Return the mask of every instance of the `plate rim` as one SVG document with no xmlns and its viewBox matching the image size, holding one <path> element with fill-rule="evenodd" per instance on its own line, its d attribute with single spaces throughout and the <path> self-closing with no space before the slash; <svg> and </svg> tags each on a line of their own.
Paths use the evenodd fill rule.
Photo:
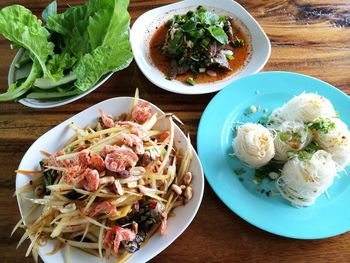
<svg viewBox="0 0 350 263">
<path fill-rule="evenodd" d="M 288 233 L 274 230 L 269 228 L 264 225 L 260 225 L 255 222 L 255 220 L 241 214 L 238 210 L 236 206 L 221 193 L 219 188 L 214 186 L 215 182 L 214 181 L 215 179 L 211 176 L 207 176 L 207 171 L 208 169 L 205 160 L 202 160 L 203 152 L 203 147 L 200 141 L 203 140 L 201 133 L 205 124 L 204 119 L 213 106 L 223 95 L 228 95 L 224 93 L 229 93 L 231 89 L 223 89 L 214 96 L 208 104 L 202 114 L 199 124 L 198 128 L 197 141 L 197 150 L 203 164 L 203 168 L 205 177 L 211 188 L 217 196 L 225 205 L 229 209 L 239 217 L 248 223 L 266 232 L 274 234 L 281 237 L 304 240 L 313 240 L 327 238 L 339 235 L 350 231 L 350 223 L 347 227 L 347 230 L 329 231 L 325 234 L 319 235 L 315 234 L 308 236 L 292 233 Z M 331 84 L 324 81 L 315 77 L 309 76 L 304 74 L 286 71 L 266 71 L 250 75 L 246 77 L 240 79 L 239 81 L 243 81 L 248 78 L 256 78 L 257 76 L 272 75 L 279 74 L 300 77 L 304 78 L 311 79 L 320 83 L 329 89 L 337 93 L 337 95 L 342 96 L 350 102 L 350 97 L 344 92 Z M 231 83 L 226 87 L 233 85 L 237 85 L 237 83 Z"/>
</svg>

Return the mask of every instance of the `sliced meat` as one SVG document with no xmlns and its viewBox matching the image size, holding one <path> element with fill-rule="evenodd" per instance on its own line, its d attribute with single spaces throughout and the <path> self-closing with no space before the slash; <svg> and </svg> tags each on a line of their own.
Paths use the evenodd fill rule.
<svg viewBox="0 0 350 263">
<path fill-rule="evenodd" d="M 169 79 L 173 80 L 174 79 L 175 79 L 177 75 L 180 75 L 185 73 L 189 70 L 189 66 L 186 64 L 185 64 L 182 66 L 178 66 L 177 62 L 175 60 L 171 60 L 169 66 Z"/>
<path fill-rule="evenodd" d="M 224 27 L 224 31 L 227 33 L 229 41 L 230 42 L 234 40 L 234 34 L 236 34 L 237 33 L 235 29 L 234 30 L 232 26 L 233 20 L 233 18 L 228 16 L 226 18 L 228 22 Z"/>
<path fill-rule="evenodd" d="M 178 69 L 177 62 L 175 60 L 171 60 L 169 64 L 169 79 L 173 80 L 174 79 L 175 79 L 178 74 Z"/>
<path fill-rule="evenodd" d="M 208 46 L 208 51 L 209 57 L 214 57 L 216 56 L 218 51 L 217 48 L 217 43 L 216 41 L 212 41 Z"/>
<path fill-rule="evenodd" d="M 213 62 L 208 65 L 210 66 L 215 66 L 229 71 L 232 70 L 229 64 L 225 54 L 224 50 L 221 50 L 217 55 L 217 56 L 213 58 Z"/>
</svg>

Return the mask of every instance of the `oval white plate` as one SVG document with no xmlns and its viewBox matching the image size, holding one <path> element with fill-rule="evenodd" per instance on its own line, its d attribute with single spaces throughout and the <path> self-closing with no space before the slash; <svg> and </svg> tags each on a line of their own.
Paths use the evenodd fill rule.
<svg viewBox="0 0 350 263">
<path fill-rule="evenodd" d="M 147 78 L 154 84 L 163 89 L 173 92 L 183 94 L 203 94 L 218 91 L 237 79 L 260 71 L 266 63 L 270 56 L 271 50 L 271 46 L 268 38 L 263 30 L 254 18 L 240 5 L 236 2 L 231 0 L 222 0 L 218 1 L 208 0 L 186 0 L 178 3 L 168 5 L 148 11 L 139 17 L 134 23 L 131 30 L 130 39 L 135 59 L 140 69 Z M 221 15 L 230 15 L 250 37 L 251 45 L 251 55 L 250 59 L 247 63 L 241 70 L 222 80 L 209 83 L 199 84 L 193 86 L 174 80 L 167 80 L 164 74 L 155 67 L 150 57 L 149 47 L 151 38 L 156 29 L 172 18 L 174 14 L 183 14 L 190 10 L 194 10 L 198 5 L 202 5 L 209 10 Z"/>
<path fill-rule="evenodd" d="M 101 108 L 108 114 L 116 116 L 129 110 L 133 98 L 129 97 L 119 97 L 103 101 L 81 112 L 65 121 L 52 129 L 43 135 L 33 143 L 24 156 L 18 169 L 35 170 L 39 169 L 39 162 L 43 157 L 39 151 L 44 150 L 53 153 L 65 146 L 75 133 L 67 127 L 72 122 L 81 127 L 92 126 L 97 123 L 97 118 L 99 118 L 98 109 Z M 184 206 L 176 208 L 176 216 L 169 218 L 167 232 L 164 236 L 157 233 L 137 252 L 130 258 L 129 262 L 146 262 L 159 253 L 172 243 L 189 225 L 193 219 L 200 205 L 202 199 L 204 187 L 204 178 L 201 164 L 197 155 L 192 146 L 193 157 L 190 168 L 194 176 L 192 184 L 193 188 L 193 198 Z M 52 256 L 45 255 L 53 249 L 53 242 L 49 242 L 46 246 L 40 248 L 39 253 L 42 259 L 46 262 L 56 262 L 54 263 L 64 262 L 64 254 L 62 250 Z M 89 263 L 106 262 L 106 260 L 95 257 L 76 249 L 72 249 L 72 262 L 82 262 Z M 175 146 L 179 149 L 184 149 L 186 142 L 186 137 L 179 127 L 175 125 Z M 16 189 L 28 183 L 30 179 L 27 175 L 17 174 L 16 181 Z M 20 210 L 22 216 L 27 212 L 29 203 L 24 202 L 20 202 L 17 197 Z M 162 115 L 165 114 L 159 108 L 152 104 L 152 112 L 157 112 Z M 166 123 L 159 123 L 160 128 L 165 128 Z"/>
<path fill-rule="evenodd" d="M 77 100 L 85 96 L 90 93 L 96 89 L 104 83 L 112 76 L 113 72 L 108 74 L 103 77 L 90 89 L 80 94 L 59 100 L 55 101 L 45 101 L 41 100 L 24 98 L 19 100 L 20 103 L 26 106 L 33 108 L 51 108 L 61 106 Z M 30 64 L 25 66 L 20 69 L 16 69 L 15 65 L 21 58 L 24 54 L 24 49 L 20 49 L 13 60 L 10 67 L 8 75 L 8 85 L 12 84 L 18 79 L 28 76 L 30 69 Z"/>
</svg>

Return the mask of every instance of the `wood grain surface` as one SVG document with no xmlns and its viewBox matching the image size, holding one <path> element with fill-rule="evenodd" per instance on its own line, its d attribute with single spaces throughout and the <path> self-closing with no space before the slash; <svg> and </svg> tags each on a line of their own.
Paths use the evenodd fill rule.
<svg viewBox="0 0 350 263">
<path fill-rule="evenodd" d="M 101 87 L 87 96 L 71 104 L 56 108 L 43 110 L 32 109 L 13 102 L 0 103 L 0 248 L 0 262 L 33 262 L 32 257 L 24 258 L 29 241 L 16 250 L 16 246 L 21 235 L 20 231 L 10 238 L 10 232 L 20 217 L 16 200 L 12 195 L 15 189 L 15 170 L 27 149 L 42 134 L 71 116 L 100 101 L 117 96 L 132 96 L 136 87 L 140 89 L 141 97 L 154 103 L 167 112 L 174 112 L 186 125 L 184 129 L 190 132 L 193 143 L 196 144 L 196 134 L 200 117 L 207 104 L 215 94 L 192 96 L 178 95 L 161 90 L 147 80 L 134 62 L 125 70 L 115 74 Z M 271 58 L 264 69 L 266 71 L 293 71 L 319 78 L 350 94 L 350 0 L 316 0 L 312 1 L 298 0 L 258 0 L 252 1 L 244 0 L 240 2 L 257 20 L 270 38 L 272 46 Z M 204 196 L 200 210 L 189 228 L 171 245 L 150 262 L 350 262 L 350 232 L 339 236 L 321 240 L 297 240 L 280 237 L 263 231 L 247 223 L 229 210 L 217 197 L 207 183 Z M 8 42 L 0 37 L 0 90 L 4 91 L 7 86 L 7 72 L 16 50 L 10 50 Z M 131 1 L 129 9 L 133 20 L 148 10 L 173 2 L 169 1 L 154 0 L 142 1 Z M 49 2 L 48 0 L 0 0 L 0 8 L 13 4 L 23 4 L 38 15 Z M 67 4 L 73 5 L 85 2 L 81 0 L 59 0 L 59 10 L 64 10 Z"/>
</svg>

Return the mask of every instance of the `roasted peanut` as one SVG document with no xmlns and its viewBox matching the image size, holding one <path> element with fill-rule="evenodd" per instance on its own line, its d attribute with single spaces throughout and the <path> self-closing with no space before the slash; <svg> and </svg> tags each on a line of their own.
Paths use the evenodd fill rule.
<svg viewBox="0 0 350 263">
<path fill-rule="evenodd" d="M 106 177 L 102 177 L 100 180 L 100 185 L 107 184 L 107 185 L 109 184 L 113 184 L 115 182 L 115 178 L 112 176 L 104 176 Z"/>
<path fill-rule="evenodd" d="M 116 179 L 114 183 L 116 191 L 119 195 L 123 195 L 124 193 L 124 191 L 119 181 L 117 180 Z"/>
<path fill-rule="evenodd" d="M 171 188 L 177 195 L 181 195 L 182 194 L 182 190 L 181 189 L 178 185 L 174 184 L 171 186 Z"/>
<path fill-rule="evenodd" d="M 183 180 L 184 180 L 185 185 L 189 185 L 191 183 L 192 179 L 192 173 L 191 172 L 187 172 L 185 175 Z"/>
<path fill-rule="evenodd" d="M 138 166 L 136 167 L 132 167 L 130 170 L 130 175 L 132 176 L 136 176 L 143 175 L 145 172 L 145 168 L 141 167 L 143 166 Z"/>
<path fill-rule="evenodd" d="M 190 200 L 192 198 L 193 190 L 192 192 L 192 187 L 188 186 L 188 188 L 187 186 L 184 192 L 184 195 L 187 200 Z"/>
<path fill-rule="evenodd" d="M 138 185 L 136 181 L 132 182 L 127 183 L 127 187 L 130 188 L 137 188 Z"/>
</svg>

